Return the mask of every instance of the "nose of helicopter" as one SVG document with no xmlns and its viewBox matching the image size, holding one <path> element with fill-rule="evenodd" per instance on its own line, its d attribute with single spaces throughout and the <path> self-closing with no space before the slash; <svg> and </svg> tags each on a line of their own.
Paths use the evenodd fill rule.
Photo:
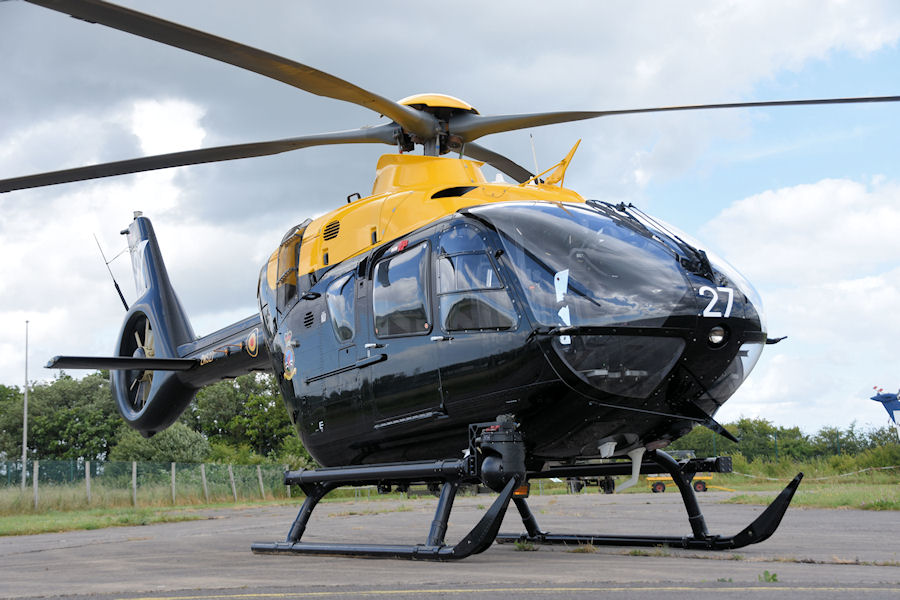
<svg viewBox="0 0 900 600">
<path fill-rule="evenodd" d="M 537 332 L 549 339 L 548 358 L 579 381 L 579 387 L 628 402 L 687 398 L 712 413 L 734 392 L 756 363 L 765 340 L 765 326 L 760 299 L 749 283 L 724 261 L 656 222 L 642 220 L 604 204 L 570 205 L 523 203 L 480 207 L 472 211 L 493 223 L 504 245 L 506 262 L 510 265 L 535 322 Z"/>
</svg>

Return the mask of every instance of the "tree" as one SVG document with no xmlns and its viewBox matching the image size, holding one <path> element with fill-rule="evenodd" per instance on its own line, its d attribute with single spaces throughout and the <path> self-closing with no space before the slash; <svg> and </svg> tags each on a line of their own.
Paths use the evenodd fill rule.
<svg viewBox="0 0 900 600">
<path fill-rule="evenodd" d="M 896 428 L 892 425 L 887 425 L 870 430 L 866 434 L 866 447 L 869 449 L 891 445 L 897 445 L 900 440 Z"/>
<path fill-rule="evenodd" d="M 270 456 L 279 452 L 284 442 L 295 435 L 275 381 L 271 375 L 253 373 L 217 383 L 200 390 L 180 420 L 202 434 L 215 444 L 223 443 L 235 450 L 247 445 L 253 452 L 263 456 Z"/>
<path fill-rule="evenodd" d="M 22 430 L 23 414 L 22 416 L 23 402 L 22 393 L 15 387 L 0 385 L 0 455 L 5 455 L 7 459 L 18 457 L 21 453 Z"/>
<path fill-rule="evenodd" d="M 35 384 L 29 391 L 29 412 L 28 453 L 35 458 L 57 460 L 70 459 L 103 460 L 116 441 L 117 430 L 121 421 L 111 398 L 107 372 L 94 372 L 79 381 L 61 372 L 53 382 Z M 0 449 L 9 456 L 18 456 L 21 450 L 22 428 L 22 393 L 16 389 L 4 386 L 0 396 Z"/>
<path fill-rule="evenodd" d="M 140 433 L 124 424 L 120 425 L 119 434 L 119 441 L 110 453 L 110 460 L 119 461 L 170 462 L 195 463 L 203 462 L 210 453 L 210 445 L 203 435 L 191 429 L 183 423 L 177 422 L 171 426 L 149 438 L 144 438 Z"/>
</svg>

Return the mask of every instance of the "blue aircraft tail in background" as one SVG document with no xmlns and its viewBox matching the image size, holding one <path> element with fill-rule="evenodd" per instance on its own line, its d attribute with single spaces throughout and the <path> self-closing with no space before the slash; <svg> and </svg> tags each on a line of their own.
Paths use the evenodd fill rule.
<svg viewBox="0 0 900 600">
<path fill-rule="evenodd" d="M 900 417 L 900 392 L 896 393 L 884 393 L 882 388 L 878 388 L 877 386 L 873 386 L 877 393 L 870 399 L 876 401 L 881 402 L 888 413 L 898 433 L 898 437 L 900 437 L 900 423 L 897 422 Z"/>
</svg>

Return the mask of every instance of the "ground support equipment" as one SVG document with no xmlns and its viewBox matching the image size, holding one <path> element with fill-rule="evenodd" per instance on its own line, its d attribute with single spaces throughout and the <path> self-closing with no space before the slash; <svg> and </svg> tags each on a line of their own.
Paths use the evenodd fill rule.
<svg viewBox="0 0 900 600">
<path fill-rule="evenodd" d="M 757 519 L 735 536 L 710 535 L 691 483 L 692 475 L 698 472 L 731 472 L 731 457 L 717 457 L 706 459 L 691 459 L 680 463 L 664 452 L 658 450 L 649 452 L 640 469 L 640 473 L 659 473 L 661 468 L 669 473 L 679 489 L 686 510 L 693 535 L 686 536 L 576 534 L 557 534 L 542 531 L 524 498 L 515 498 L 514 501 L 527 532 L 519 535 L 502 533 L 497 536 L 497 543 L 525 542 L 536 544 L 597 545 L 632 546 L 666 546 L 678 548 L 717 550 L 736 549 L 768 539 L 778 527 L 803 476 L 800 472 Z M 553 467 L 537 472 L 528 472 L 528 479 L 544 478 L 591 477 L 611 475 L 622 475 L 631 472 L 632 467 L 626 463 L 601 463 Z"/>
</svg>

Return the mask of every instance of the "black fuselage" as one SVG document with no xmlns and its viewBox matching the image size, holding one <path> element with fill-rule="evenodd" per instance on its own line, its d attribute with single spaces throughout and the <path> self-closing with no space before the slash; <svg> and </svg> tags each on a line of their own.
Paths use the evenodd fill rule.
<svg viewBox="0 0 900 600">
<path fill-rule="evenodd" d="M 261 279 L 260 302 L 265 336 L 289 414 L 310 453 L 324 466 L 455 457 L 468 447 L 468 425 L 509 413 L 520 424 L 531 462 L 598 457 L 602 444 L 617 457 L 636 447 L 661 448 L 713 414 L 747 376 L 766 338 L 752 287 L 679 237 L 606 204 L 571 206 L 543 203 L 515 203 L 467 209 L 330 268 L 298 278 L 297 285 L 271 289 Z"/>
</svg>

